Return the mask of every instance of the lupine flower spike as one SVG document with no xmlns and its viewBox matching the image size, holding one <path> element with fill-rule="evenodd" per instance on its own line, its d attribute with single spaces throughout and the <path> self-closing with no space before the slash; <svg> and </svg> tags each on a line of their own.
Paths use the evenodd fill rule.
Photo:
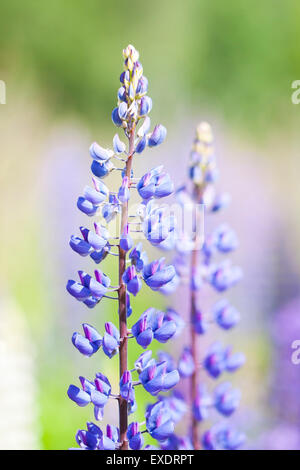
<svg viewBox="0 0 300 470">
<path fill-rule="evenodd" d="M 87 430 L 79 430 L 76 435 L 76 441 L 83 450 L 127 450 L 129 445 L 132 449 L 152 448 L 144 444 L 144 433 L 148 433 L 160 442 L 165 440 L 173 433 L 175 412 L 171 412 L 161 399 L 161 393 L 168 391 L 179 382 L 179 372 L 166 355 L 155 358 L 147 348 L 153 340 L 164 343 L 171 339 L 182 326 L 178 315 L 172 311 L 162 312 L 150 307 L 145 312 L 141 312 L 128 329 L 128 319 L 133 313 L 130 300 L 140 292 L 143 283 L 154 291 L 167 292 L 172 290 L 177 281 L 176 269 L 171 265 L 167 265 L 164 257 L 150 262 L 141 242 L 135 245 L 132 227 L 141 227 L 135 231 L 145 235 L 146 242 L 164 249 L 172 245 L 175 221 L 165 217 L 165 209 L 153 205 L 153 201 L 170 195 L 174 189 L 172 181 L 161 165 L 145 170 L 145 175 L 134 176 L 134 156 L 140 158 L 147 147 L 151 148 L 162 144 L 166 136 L 166 128 L 158 123 L 152 130 L 149 116 L 152 106 L 152 99 L 147 95 L 148 81 L 144 74 L 138 51 L 130 45 L 123 50 L 124 68 L 120 77 L 121 86 L 118 91 L 117 105 L 112 112 L 112 121 L 125 137 L 127 145 L 117 132 L 113 138 L 111 149 L 94 142 L 90 147 L 92 186 L 86 186 L 77 202 L 78 209 L 90 218 L 97 217 L 92 230 L 81 225 L 79 235 L 72 235 L 70 241 L 71 249 L 82 257 L 89 257 L 98 265 L 108 256 L 113 256 L 118 265 L 119 281 L 118 286 L 111 286 L 110 277 L 97 268 L 92 276 L 82 270 L 78 270 L 78 279 L 67 281 L 67 291 L 77 300 L 89 308 L 94 308 L 107 299 L 119 301 L 114 320 L 95 327 L 83 322 L 83 334 L 75 332 L 72 337 L 72 343 L 79 352 L 88 357 L 97 353 L 107 357 L 119 356 L 119 391 L 113 391 L 108 377 L 98 371 L 93 379 L 79 378 L 80 386 L 70 385 L 67 396 L 80 407 L 93 405 L 95 421 L 101 421 L 110 400 L 117 399 L 119 406 L 119 428 L 108 424 L 105 430 L 91 422 L 87 422 Z M 128 426 L 128 415 L 136 411 L 135 388 L 140 384 L 152 396 L 158 396 L 156 403 L 147 408 L 145 424 L 133 422 Z M 136 341 L 144 350 L 132 365 L 128 366 L 128 353 L 129 341 Z M 115 171 L 121 171 L 120 187 L 112 191 L 102 180 Z M 134 189 L 141 199 L 137 213 L 131 213 L 130 198 Z M 232 322 L 232 313 L 229 318 L 218 310 L 216 314 L 224 324 Z M 113 233 L 109 222 L 120 219 L 120 227 L 117 234 Z"/>
<path fill-rule="evenodd" d="M 176 191 L 177 200 L 184 210 L 193 210 L 194 227 L 191 233 L 178 233 L 176 244 L 177 253 L 175 262 L 176 274 L 183 281 L 188 277 L 190 285 L 190 344 L 184 347 L 178 362 L 178 368 L 181 378 L 186 378 L 190 382 L 191 416 L 189 435 L 183 439 L 174 435 L 164 443 L 163 449 L 182 449 L 182 442 L 189 443 L 187 448 L 199 449 L 201 446 L 206 449 L 235 449 L 243 443 L 244 436 L 230 428 L 226 423 L 216 424 L 201 436 L 199 424 L 212 415 L 212 408 L 225 417 L 229 417 L 239 405 L 240 392 L 232 388 L 229 382 L 222 383 L 210 393 L 204 382 L 205 376 L 200 370 L 206 372 L 207 376 L 216 379 L 226 372 L 233 372 L 243 365 L 245 358 L 242 353 L 233 353 L 230 347 L 225 347 L 219 343 L 213 343 L 206 353 L 198 349 L 198 336 L 206 334 L 212 321 L 223 330 L 229 330 L 239 322 L 240 316 L 238 311 L 224 298 L 211 307 L 211 312 L 203 312 L 199 303 L 199 293 L 207 283 L 218 292 L 224 292 L 239 281 L 242 277 L 241 268 L 232 265 L 227 261 L 217 264 L 212 261 L 216 253 L 227 254 L 234 250 L 238 244 L 235 232 L 226 225 L 222 225 L 208 235 L 201 237 L 201 216 L 219 211 L 229 203 L 228 194 L 219 194 L 215 192 L 215 184 L 218 174 L 213 144 L 213 137 L 210 125 L 203 122 L 198 125 L 190 157 L 189 172 L 191 183 L 191 192 L 184 185 Z"/>
</svg>

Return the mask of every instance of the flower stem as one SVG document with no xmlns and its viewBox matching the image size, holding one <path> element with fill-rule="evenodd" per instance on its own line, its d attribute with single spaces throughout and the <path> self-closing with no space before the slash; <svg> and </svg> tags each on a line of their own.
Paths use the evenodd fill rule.
<svg viewBox="0 0 300 470">
<path fill-rule="evenodd" d="M 119 308 L 119 328 L 120 334 L 119 363 L 120 379 L 127 368 L 128 359 L 127 318 L 126 286 L 123 280 L 123 275 L 126 269 L 126 253 L 119 245 L 119 288 L 118 292 Z M 120 450 L 128 450 L 128 443 L 126 434 L 128 426 L 128 411 L 127 400 L 121 397 L 119 398 L 119 418 L 120 440 L 121 443 Z M 129 187 L 130 183 L 132 162 L 132 157 L 134 149 L 135 130 L 133 126 L 129 136 L 129 153 L 126 165 L 125 173 L 129 180 Z M 126 225 L 128 224 L 128 202 L 124 202 L 121 207 L 121 221 L 120 234 L 122 234 Z"/>
</svg>

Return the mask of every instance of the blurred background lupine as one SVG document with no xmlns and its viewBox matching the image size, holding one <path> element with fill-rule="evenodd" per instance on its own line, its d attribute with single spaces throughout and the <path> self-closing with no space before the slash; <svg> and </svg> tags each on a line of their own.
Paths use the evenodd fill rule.
<svg viewBox="0 0 300 470">
<path fill-rule="evenodd" d="M 135 387 L 142 385 L 147 392 L 154 397 L 173 388 L 179 382 L 179 373 L 175 367 L 171 368 L 166 360 L 156 360 L 152 357 L 152 351 L 147 349 L 154 339 L 165 344 L 176 332 L 176 323 L 163 312 L 152 307 L 148 308 L 133 325 L 130 329 L 126 319 L 133 314 L 132 300 L 142 288 L 142 281 L 154 291 L 164 292 L 172 289 L 176 272 L 174 266 L 166 264 L 163 258 L 150 262 L 141 242 L 134 246 L 135 234 L 143 234 L 148 241 L 155 246 L 166 241 L 174 229 L 174 222 L 164 217 L 164 209 L 153 205 L 153 199 L 160 199 L 172 194 L 174 186 L 168 174 L 159 166 L 149 171 L 139 178 L 134 175 L 134 157 L 139 158 L 146 147 L 156 147 L 165 141 L 166 129 L 160 123 L 150 132 L 151 122 L 148 115 L 152 108 L 152 100 L 147 94 L 148 82 L 139 59 L 139 53 L 131 44 L 123 50 L 124 68 L 120 76 L 121 86 L 118 91 L 118 106 L 112 110 L 112 122 L 123 130 L 128 142 L 128 149 L 117 133 L 114 137 L 112 150 L 104 148 L 95 142 L 90 146 L 91 166 L 93 187 L 86 186 L 77 201 L 78 209 L 95 220 L 92 229 L 80 226 L 81 236 L 72 235 L 69 244 L 73 251 L 83 257 L 89 257 L 98 265 L 108 257 L 115 257 L 115 268 L 112 276 L 117 277 L 117 286 L 112 286 L 110 278 L 98 268 L 94 272 L 94 278 L 82 270 L 78 271 L 79 281 L 68 280 L 67 291 L 78 301 L 93 309 L 104 299 L 118 302 L 115 308 L 115 317 L 118 321 L 118 327 L 110 321 L 106 322 L 103 337 L 96 328 L 87 323 L 82 324 L 83 333 L 75 332 L 72 337 L 72 343 L 82 355 L 90 357 L 99 351 L 110 359 L 119 355 L 119 391 L 112 393 L 111 378 L 97 371 L 93 380 L 79 376 L 80 386 L 71 384 L 68 390 L 68 397 L 80 407 L 93 404 L 95 421 L 102 421 L 110 398 L 119 404 L 118 425 L 108 423 L 104 432 L 97 424 L 89 421 L 86 429 L 80 429 L 76 435 L 76 443 L 84 450 L 128 450 L 128 444 L 131 449 L 139 450 L 144 447 L 144 432 L 158 441 L 164 441 L 172 434 L 174 427 L 168 407 L 160 400 L 148 406 L 145 415 L 146 421 L 140 423 L 135 421 L 128 425 L 128 416 L 136 411 L 138 405 L 135 396 Z M 121 171 L 121 185 L 117 191 L 110 191 L 103 181 L 112 171 Z M 139 356 L 132 365 L 128 365 L 128 349 L 133 339 L 146 351 Z M 134 189 L 142 200 L 136 208 L 132 207 L 131 194 Z"/>
<path fill-rule="evenodd" d="M 6 341 L 11 346 L 2 349 L 3 368 L 9 363 L 11 351 L 18 355 L 26 337 L 25 355 L 34 366 L 22 369 L 30 385 L 23 394 L 34 397 L 34 405 L 25 400 L 23 408 L 31 435 L 29 446 L 45 449 L 64 449 L 74 446 L 74 429 L 84 429 L 87 420 L 94 420 L 92 407 L 76 408 L 64 393 L 67 382 L 72 384 L 79 371 L 88 378 L 100 369 L 105 375 L 118 376 L 118 357 L 102 361 L 100 351 L 87 361 L 67 340 L 82 322 L 98 325 L 98 309 L 89 310 L 88 317 L 83 319 L 83 306 L 65 293 L 65 280 L 78 269 L 78 259 L 68 246 L 69 235 L 84 222 L 80 211 L 73 208 L 79 192 L 90 180 L 86 151 L 96 135 L 105 148 L 111 145 L 111 111 L 115 105 L 115 91 L 118 87 L 119 61 L 115 59 L 127 43 L 138 44 L 147 67 L 150 96 L 155 96 L 155 105 L 151 113 L 154 122 L 167 123 L 168 137 L 160 150 L 153 149 L 136 159 L 136 173 L 141 174 L 163 162 L 177 188 L 184 180 L 186 157 L 198 120 L 207 119 L 213 126 L 221 176 L 219 187 L 231 193 L 232 201 L 226 211 L 226 223 L 237 230 L 241 244 L 232 257 L 233 263 L 243 267 L 244 280 L 225 297 L 242 312 L 239 326 L 226 333 L 227 342 L 247 356 L 247 364 L 237 374 L 229 375 L 234 387 L 242 390 L 240 409 L 230 419 L 230 423 L 248 436 L 243 449 L 273 445 L 297 447 L 299 426 L 287 411 L 286 400 L 298 402 L 294 378 L 284 389 L 280 376 L 299 375 L 299 366 L 291 363 L 291 339 L 300 339 L 297 323 L 280 348 L 273 332 L 280 312 L 297 319 L 298 309 L 300 265 L 299 236 L 300 193 L 298 184 L 300 107 L 291 103 L 292 82 L 300 78 L 299 26 L 300 6 L 296 0 L 276 4 L 271 0 L 253 2 L 174 0 L 171 5 L 154 0 L 140 8 L 140 2 L 132 0 L 130 11 L 118 0 L 108 3 L 103 0 L 80 2 L 54 0 L 46 6 L 41 2 L 12 0 L 0 4 L 1 78 L 6 84 L 6 105 L 0 104 L 1 141 L 0 186 L 2 292 L 3 304 L 0 313 L 0 338 L 8 333 L 5 327 L 9 313 L 6 300 L 11 298 L 23 327 L 10 330 Z M 133 311 L 142 313 L 149 304 L 164 312 L 170 304 L 186 319 L 188 289 L 182 286 L 170 300 L 144 287 L 132 302 Z M 141 385 L 135 391 L 140 406 L 135 413 L 137 422 L 142 422 L 149 395 Z M 3 415 L 0 439 L 3 443 L 8 425 L 21 419 L 19 407 L 9 407 L 9 420 Z M 206 218 L 206 234 L 225 221 L 223 212 Z M 117 403 L 112 401 L 102 421 L 116 424 Z M 105 301 L 104 322 L 112 321 L 116 303 Z M 188 345 L 185 328 L 172 342 L 172 351 L 181 349 L 183 339 Z M 132 364 L 139 355 L 141 348 L 133 339 L 129 355 Z M 186 418 L 175 427 L 177 435 L 186 435 Z M 113 272 L 114 260 L 106 257 L 104 272 Z M 119 171 L 109 176 L 112 185 L 119 189 Z M 214 329 L 215 338 L 225 344 L 224 330 Z M 163 346 L 154 340 L 150 345 L 154 356 Z M 11 368 L 9 378 L 19 383 L 17 370 Z M 281 327 L 284 338 L 288 323 L 282 315 Z M 90 260 L 82 259 L 82 269 L 90 270 Z M 205 334 L 201 340 L 204 349 L 209 346 Z M 209 300 L 201 298 L 201 308 Z M 151 259 L 158 257 L 148 249 Z M 204 422 L 199 430 L 207 429 Z M 117 389 L 117 380 L 111 385 Z"/>
<path fill-rule="evenodd" d="M 208 234 L 203 232 L 207 217 L 225 209 L 230 201 L 229 193 L 219 192 L 215 189 L 219 173 L 216 160 L 212 130 L 208 123 L 202 121 L 196 128 L 196 135 L 191 152 L 188 172 L 190 184 L 179 187 L 176 193 L 176 199 L 183 208 L 184 220 L 180 227 L 177 227 L 176 252 L 174 263 L 179 281 L 187 286 L 189 299 L 186 319 L 189 329 L 186 343 L 178 360 L 178 369 L 182 380 L 173 396 L 169 401 L 175 417 L 175 421 L 180 421 L 187 412 L 187 429 L 184 436 L 173 435 L 163 445 L 163 449 L 203 448 L 212 450 L 223 449 L 236 449 L 244 443 L 244 434 L 237 431 L 225 422 L 217 422 L 208 430 L 200 432 L 200 422 L 214 419 L 213 411 L 226 418 L 231 416 L 239 405 L 241 392 L 226 381 L 219 382 L 215 389 L 210 391 L 209 377 L 216 380 L 227 372 L 232 373 L 239 369 L 245 362 L 244 354 L 232 351 L 232 347 L 223 345 L 219 342 L 214 342 L 208 346 L 203 341 L 204 335 L 209 337 L 210 342 L 214 337 L 215 328 L 228 332 L 240 322 L 240 312 L 225 298 L 206 305 L 210 295 L 206 293 L 208 285 L 218 293 L 225 292 L 238 283 L 242 276 L 242 270 L 237 266 L 233 265 L 227 260 L 219 260 L 220 256 L 232 253 L 238 246 L 237 236 L 231 228 L 223 223 Z M 185 392 L 181 395 L 178 393 L 180 389 Z"/>
</svg>

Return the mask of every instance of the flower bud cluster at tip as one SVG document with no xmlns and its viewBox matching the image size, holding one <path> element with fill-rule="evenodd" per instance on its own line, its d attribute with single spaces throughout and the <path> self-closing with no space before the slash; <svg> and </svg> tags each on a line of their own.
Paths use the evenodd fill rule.
<svg viewBox="0 0 300 470">
<path fill-rule="evenodd" d="M 215 182 L 217 178 L 218 174 L 214 150 L 214 141 L 211 126 L 205 122 L 201 122 L 197 127 L 196 132 L 196 136 L 191 151 L 189 169 L 189 175 L 192 181 L 195 186 L 204 189 L 207 185 Z"/>
<path fill-rule="evenodd" d="M 118 91 L 118 101 L 117 105 L 112 112 L 112 120 L 116 126 L 124 129 L 126 135 L 129 137 L 131 132 L 138 124 L 142 123 L 137 132 L 137 137 L 135 141 L 135 153 L 141 154 L 147 146 L 154 147 L 160 144 L 165 140 L 166 134 L 166 128 L 160 124 L 156 125 L 152 131 L 150 131 L 151 122 L 148 115 L 152 108 L 152 99 L 147 95 L 148 89 L 148 79 L 143 74 L 143 67 L 139 59 L 139 53 L 131 44 L 123 50 L 124 64 L 124 70 L 120 76 L 121 86 Z"/>
</svg>

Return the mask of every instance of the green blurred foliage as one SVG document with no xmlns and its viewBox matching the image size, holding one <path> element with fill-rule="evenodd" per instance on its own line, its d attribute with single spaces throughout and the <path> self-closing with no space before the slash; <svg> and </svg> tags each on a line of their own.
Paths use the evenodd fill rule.
<svg viewBox="0 0 300 470">
<path fill-rule="evenodd" d="M 190 107 L 213 108 L 228 121 L 238 123 L 252 130 L 263 128 L 265 133 L 270 125 L 286 123 L 288 116 L 295 117 L 296 111 L 290 101 L 292 81 L 300 78 L 299 42 L 300 34 L 298 26 L 300 5 L 296 0 L 281 2 L 271 0 L 243 2 L 217 0 L 213 2 L 192 0 L 185 0 L 141 2 L 134 0 L 127 6 L 121 1 L 106 2 L 102 0 L 74 1 L 53 0 L 46 5 L 36 0 L 19 1 L 11 0 L 0 4 L 0 19 L 1 61 L 4 74 L 9 70 L 14 76 L 18 86 L 27 81 L 36 85 L 48 98 L 47 104 L 56 112 L 63 113 L 77 111 L 91 122 L 109 115 L 114 104 L 119 75 L 121 71 L 121 49 L 128 43 L 133 43 L 140 51 L 146 74 L 150 80 L 150 89 L 165 114 L 172 116 L 182 102 L 189 103 Z"/>
</svg>

